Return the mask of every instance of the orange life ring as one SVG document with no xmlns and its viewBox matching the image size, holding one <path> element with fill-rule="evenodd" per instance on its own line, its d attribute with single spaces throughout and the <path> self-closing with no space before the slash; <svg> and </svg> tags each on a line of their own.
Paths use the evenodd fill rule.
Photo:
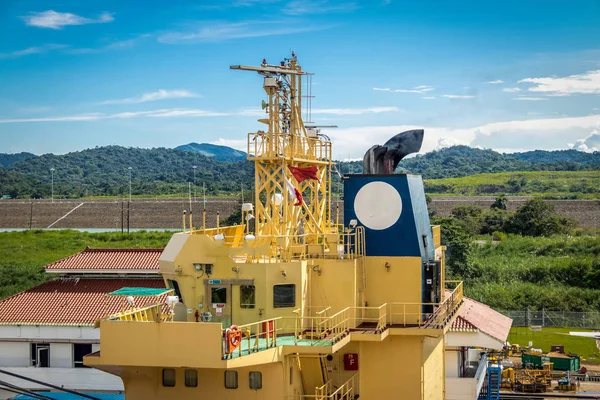
<svg viewBox="0 0 600 400">
<path fill-rule="evenodd" d="M 231 327 L 227 329 L 226 334 L 227 334 L 228 352 L 229 353 L 233 352 L 236 348 L 240 345 L 242 337 L 242 333 L 238 326 L 236 325 L 232 325 Z"/>
</svg>

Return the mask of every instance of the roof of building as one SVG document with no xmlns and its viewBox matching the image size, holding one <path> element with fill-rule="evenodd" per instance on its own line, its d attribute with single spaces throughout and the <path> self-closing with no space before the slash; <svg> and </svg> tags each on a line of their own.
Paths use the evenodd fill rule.
<svg viewBox="0 0 600 400">
<path fill-rule="evenodd" d="M 0 325 L 60 325 L 93 326 L 95 321 L 105 316 L 122 311 L 123 305 L 123 297 L 107 294 L 123 287 L 134 287 L 165 288 L 164 281 L 160 279 L 97 279 L 57 278 L 0 301 Z M 156 296 L 134 297 L 136 307 L 141 307 L 157 303 Z"/>
<path fill-rule="evenodd" d="M 98 249 L 86 248 L 85 250 L 50 264 L 46 266 L 46 272 L 63 273 L 92 272 L 97 273 L 114 273 L 120 271 L 150 273 L 158 273 L 159 269 L 159 258 L 162 253 L 163 249 Z"/>
<path fill-rule="evenodd" d="M 507 340 L 510 329 L 512 325 L 512 319 L 505 316 L 486 305 L 466 297 L 463 297 L 464 302 L 459 314 L 451 326 L 451 331 L 480 331 L 497 340 L 504 342 Z"/>
<path fill-rule="evenodd" d="M 455 331 L 479 331 L 478 328 L 465 319 L 459 315 L 456 318 L 453 322 L 451 326 L 451 329 Z"/>
</svg>

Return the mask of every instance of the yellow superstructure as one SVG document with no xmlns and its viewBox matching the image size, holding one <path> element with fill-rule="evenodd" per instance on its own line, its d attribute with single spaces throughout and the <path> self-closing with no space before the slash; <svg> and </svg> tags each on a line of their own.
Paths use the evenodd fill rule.
<svg viewBox="0 0 600 400">
<path fill-rule="evenodd" d="M 386 177 L 377 185 L 397 186 L 401 205 L 390 223 L 364 217 L 364 206 L 372 218 L 390 208 L 370 205 L 378 199 L 367 192 L 377 176 L 348 178 L 359 189 L 353 204 L 358 217 L 340 225 L 331 209 L 331 143 L 312 127 L 306 127 L 301 119 L 302 77 L 306 74 L 293 56 L 274 66 L 264 61 L 260 67 L 235 66 L 231 69 L 256 71 L 264 77 L 263 85 L 269 101 L 263 102 L 266 130 L 248 135 L 249 159 L 256 163 L 255 202 L 244 204 L 241 225 L 198 230 L 190 225 L 172 236 L 160 259 L 160 267 L 167 286 L 179 297 L 145 310 L 133 309 L 100 320 L 101 352 L 85 357 L 85 364 L 122 377 L 127 399 L 349 399 L 360 398 L 445 399 L 444 337 L 462 301 L 462 282 L 444 282 L 444 247 L 440 245 L 439 227 L 431 227 L 420 213 L 424 194 L 418 192 L 420 178 L 407 176 Z M 315 174 L 304 181 L 292 172 L 293 167 Z M 388 233 L 389 243 L 374 243 L 369 238 Z M 410 226 L 409 234 L 395 235 L 395 226 Z M 347 194 L 355 187 L 349 184 Z"/>
</svg>

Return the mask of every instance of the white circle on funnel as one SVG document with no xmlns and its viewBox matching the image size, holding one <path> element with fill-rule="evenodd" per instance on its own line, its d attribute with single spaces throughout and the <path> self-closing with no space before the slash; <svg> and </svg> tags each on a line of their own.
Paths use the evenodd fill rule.
<svg viewBox="0 0 600 400">
<path fill-rule="evenodd" d="M 395 224 L 401 215 L 402 209 L 402 202 L 401 197 L 397 190 L 389 184 L 384 182 L 379 181 L 369 183 L 362 187 L 358 192 L 354 201 L 354 210 L 357 217 L 364 226 L 373 230 L 383 230 L 388 228 Z"/>
</svg>

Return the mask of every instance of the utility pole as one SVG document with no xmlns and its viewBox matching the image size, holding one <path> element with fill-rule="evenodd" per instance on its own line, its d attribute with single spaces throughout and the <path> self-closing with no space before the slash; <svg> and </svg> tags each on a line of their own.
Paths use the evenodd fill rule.
<svg viewBox="0 0 600 400">
<path fill-rule="evenodd" d="M 131 179 L 132 167 L 128 167 L 129 173 L 129 202 L 131 202 L 131 186 L 132 188 Z"/>
<path fill-rule="evenodd" d="M 51 173 L 51 200 L 53 203 L 53 196 L 54 192 L 53 187 L 54 180 L 53 178 L 53 174 L 55 170 L 56 169 L 52 168 L 50 169 Z"/>
<path fill-rule="evenodd" d="M 193 165 L 193 170 L 194 178 L 193 176 L 194 192 L 194 202 L 198 201 L 197 200 L 196 191 L 196 173 L 197 165 Z"/>
</svg>

